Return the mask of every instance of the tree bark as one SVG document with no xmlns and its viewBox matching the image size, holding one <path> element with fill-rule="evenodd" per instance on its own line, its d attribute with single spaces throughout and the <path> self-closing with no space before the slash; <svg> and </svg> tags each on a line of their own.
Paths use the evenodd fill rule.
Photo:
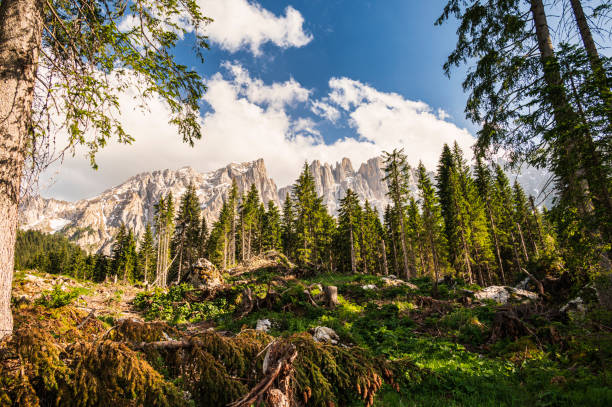
<svg viewBox="0 0 612 407">
<path fill-rule="evenodd" d="M 352 227 L 351 225 L 350 234 L 350 246 L 351 246 L 350 250 L 351 266 L 351 270 L 352 274 L 356 274 L 356 262 L 354 244 L 354 240 Z"/>
<path fill-rule="evenodd" d="M 339 303 L 337 296 L 338 292 L 338 290 L 336 286 L 324 286 L 324 292 L 326 305 L 330 308 L 335 308 Z"/>
<path fill-rule="evenodd" d="M 608 121 L 608 125 L 612 127 L 612 94 L 607 84 L 608 82 L 605 71 L 589 26 L 580 0 L 570 0 L 573 11 L 583 44 L 589 58 L 591 68 L 596 79 L 600 96 L 606 107 Z"/>
<path fill-rule="evenodd" d="M 26 154 L 26 138 L 29 131 L 37 67 L 42 36 L 42 19 L 43 9 L 42 2 L 35 0 L 1 0 L 0 5 L 0 339 L 13 333 L 13 322 L 10 306 L 12 280 L 14 263 L 14 250 L 18 220 L 18 208 L 23 167 Z"/>
<path fill-rule="evenodd" d="M 388 264 L 386 252 L 386 247 L 384 238 L 382 238 L 381 241 L 381 248 L 383 261 L 383 265 L 384 269 L 383 272 L 386 277 L 389 274 L 388 269 Z"/>
</svg>

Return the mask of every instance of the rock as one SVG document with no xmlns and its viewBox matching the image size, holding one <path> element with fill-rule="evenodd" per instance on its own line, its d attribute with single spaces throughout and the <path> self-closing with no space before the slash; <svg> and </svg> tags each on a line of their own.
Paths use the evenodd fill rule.
<svg viewBox="0 0 612 407">
<path fill-rule="evenodd" d="M 271 328 L 272 324 L 270 320 L 268 319 L 264 319 L 262 320 L 258 320 L 256 326 L 256 330 L 259 331 L 268 332 Z"/>
<path fill-rule="evenodd" d="M 334 330 L 328 327 L 319 326 L 314 329 L 313 337 L 315 341 L 325 343 L 337 344 L 340 339 Z"/>
<path fill-rule="evenodd" d="M 207 259 L 202 258 L 197 260 L 193 267 L 193 271 L 189 274 L 188 281 L 196 288 L 206 288 L 208 289 L 217 287 L 223 284 L 223 278 L 221 274 L 213 264 Z"/>
<path fill-rule="evenodd" d="M 560 312 L 565 313 L 569 315 L 584 315 L 586 311 L 586 307 L 582 298 L 581 297 L 577 297 L 566 304 L 560 308 Z"/>
<path fill-rule="evenodd" d="M 384 277 L 382 278 L 384 285 L 389 287 L 400 286 L 405 286 L 413 290 L 418 290 L 418 286 L 417 286 L 413 284 L 397 278 L 394 277 L 396 276 L 387 276 L 389 277 Z"/>
<path fill-rule="evenodd" d="M 512 287 L 502 286 L 489 286 L 475 293 L 474 292 L 474 297 L 479 300 L 492 300 L 503 305 L 509 302 L 521 302 L 537 300 L 538 296 L 536 293 Z"/>
<path fill-rule="evenodd" d="M 373 284 L 367 284 L 369 285 L 365 285 L 361 287 L 362 289 L 367 290 L 376 290 L 377 288 L 377 286 Z"/>
</svg>

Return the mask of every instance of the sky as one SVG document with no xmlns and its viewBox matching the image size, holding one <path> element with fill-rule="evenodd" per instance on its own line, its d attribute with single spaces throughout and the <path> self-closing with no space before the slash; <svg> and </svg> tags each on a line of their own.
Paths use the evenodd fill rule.
<svg viewBox="0 0 612 407">
<path fill-rule="evenodd" d="M 152 100 L 144 112 L 138 108 L 130 90 L 120 95 L 122 124 L 135 140 L 130 146 L 112 143 L 97 155 L 99 170 L 92 170 L 83 149 L 43 173 L 40 189 L 41 196 L 73 200 L 91 197 L 142 172 L 191 166 L 200 171 L 211 171 L 233 162 L 244 162 L 264 158 L 269 174 L 280 187 L 292 183 L 305 161 L 319 160 L 333 164 L 348 156 L 356 167 L 368 159 L 395 148 L 404 148 L 412 165 L 421 160 L 431 169 L 435 166 L 443 144 L 457 141 L 467 152 L 473 143 L 476 127 L 464 118 L 466 96 L 461 87 L 462 71 L 458 69 L 450 79 L 443 74 L 442 65 L 454 46 L 456 26 L 453 21 L 441 27 L 433 25 L 446 2 L 442 0 L 417 1 L 395 0 L 376 1 L 354 0 L 197 0 L 205 14 L 215 19 L 207 28 L 211 46 L 202 65 L 182 43 L 177 49 L 178 61 L 194 67 L 202 76 L 208 89 L 202 100 L 201 118 L 203 137 L 193 148 L 183 144 L 175 128 L 168 124 L 168 108 L 158 100 Z"/>
</svg>

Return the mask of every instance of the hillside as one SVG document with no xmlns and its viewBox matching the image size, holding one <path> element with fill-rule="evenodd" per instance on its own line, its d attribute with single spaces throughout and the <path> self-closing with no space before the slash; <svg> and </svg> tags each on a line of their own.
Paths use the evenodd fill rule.
<svg viewBox="0 0 612 407">
<path fill-rule="evenodd" d="M 507 305 L 479 298 L 478 287 L 464 285 L 461 280 L 447 278 L 438 285 L 438 299 L 431 298 L 432 282 L 424 277 L 408 283 L 393 277 L 337 274 L 305 275 L 279 255 L 272 252 L 223 273 L 223 281 L 217 285 L 184 285 L 153 291 L 120 285 L 84 283 L 66 277 L 25 273 L 17 274 L 14 283 L 15 336 L 2 344 L 0 355 L 0 401 L 5 404 L 46 405 L 52 401 L 64 405 L 108 405 L 223 406 L 246 395 L 290 397 L 299 405 L 316 406 L 444 406 L 577 405 L 604 406 L 612 402 L 609 379 L 612 353 L 611 313 L 604 313 L 585 296 L 586 311 L 560 311 L 557 292 L 548 284 L 546 294 L 533 300 L 515 296 Z M 337 306 L 326 302 L 322 290 L 330 285 L 338 288 Z M 262 367 L 278 361 L 283 365 L 279 372 Z M 269 347 L 280 352 L 274 360 Z"/>
</svg>

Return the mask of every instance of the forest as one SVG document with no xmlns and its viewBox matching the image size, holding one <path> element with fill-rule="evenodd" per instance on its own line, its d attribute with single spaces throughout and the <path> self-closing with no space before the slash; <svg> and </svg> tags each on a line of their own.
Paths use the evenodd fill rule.
<svg viewBox="0 0 612 407">
<path fill-rule="evenodd" d="M 449 77 L 462 76 L 466 118 L 475 125 L 473 151 L 463 151 L 458 142 L 444 143 L 435 168 L 409 164 L 406 144 L 381 150 L 388 204 L 382 213 L 349 188 L 333 214 L 317 191 L 311 168 L 306 163 L 280 205 L 263 201 L 255 185 L 242 192 L 233 181 L 217 219 L 205 219 L 195 184 L 179 196 L 160 196 L 142 236 L 121 223 L 108 254 L 87 252 L 62 234 L 18 229 L 20 204 L 27 179 L 62 157 L 52 157 L 57 135 L 68 139 L 64 153 L 83 148 L 92 168 L 98 168 L 97 154 L 112 138 L 125 145 L 135 141 L 113 111 L 124 102 L 119 93 L 129 88 L 142 106 L 157 97 L 180 139 L 192 147 L 203 137 L 201 102 L 210 88 L 191 60 L 204 61 L 203 51 L 224 43 L 202 29 L 215 22 L 196 1 L 1 0 L 0 5 L 0 207 L 0 406 L 227 406 L 231 407 L 484 406 L 610 406 L 612 400 L 612 61 L 604 44 L 610 41 L 610 1 L 446 0 L 434 25 L 455 28 L 455 44 L 441 69 Z M 508 175 L 525 165 L 551 173 L 546 192 L 554 196 L 548 208 Z M 178 63 L 175 51 L 184 42 L 191 46 L 189 64 Z M 275 16 L 256 2 L 248 2 L 263 17 Z M 288 6 L 287 20 L 301 20 L 301 13 Z M 257 57 L 260 43 L 249 50 Z"/>
</svg>

